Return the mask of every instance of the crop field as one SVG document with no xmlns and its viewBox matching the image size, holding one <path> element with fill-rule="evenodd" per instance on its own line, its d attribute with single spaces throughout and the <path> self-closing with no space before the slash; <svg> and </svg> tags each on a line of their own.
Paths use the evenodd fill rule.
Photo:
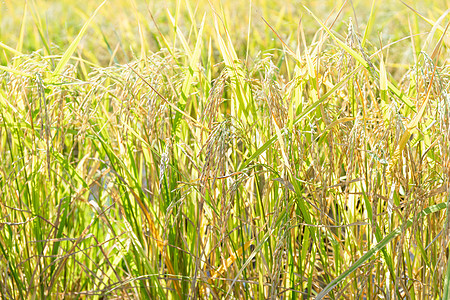
<svg viewBox="0 0 450 300">
<path fill-rule="evenodd" d="M 449 226 L 450 188 L 450 1 L 403 1 L 193 0 L 80 0 L 0 0 L 0 299 L 426 299 L 450 299 Z"/>
</svg>

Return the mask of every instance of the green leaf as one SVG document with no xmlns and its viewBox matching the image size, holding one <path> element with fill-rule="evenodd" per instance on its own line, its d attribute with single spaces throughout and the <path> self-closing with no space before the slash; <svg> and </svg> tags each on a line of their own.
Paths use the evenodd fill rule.
<svg viewBox="0 0 450 300">
<path fill-rule="evenodd" d="M 369 249 L 370 250 L 353 264 L 343 273 L 338 277 L 331 282 L 316 296 L 316 300 L 319 300 L 325 297 L 334 287 L 345 279 L 345 278 L 362 265 L 380 250 L 381 250 L 404 230 L 410 227 L 413 223 L 415 221 L 426 216 L 443 209 L 447 207 L 447 203 L 443 202 L 429 207 L 421 211 L 416 218 L 410 218 L 405 224 L 398 227 L 385 237 L 377 244 Z"/>
<path fill-rule="evenodd" d="M 80 31 L 77 36 L 72 42 L 61 58 L 53 73 L 53 77 L 60 75 L 63 69 L 64 68 L 75 51 L 77 47 L 85 33 L 90 24 L 100 9 L 107 1 L 108 0 L 104 0 L 100 5 L 94 12 L 92 16 L 90 18 L 84 25 Z"/>
</svg>

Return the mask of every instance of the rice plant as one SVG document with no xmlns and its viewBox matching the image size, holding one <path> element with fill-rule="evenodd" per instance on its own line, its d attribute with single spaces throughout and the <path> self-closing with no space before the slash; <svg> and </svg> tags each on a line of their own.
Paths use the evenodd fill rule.
<svg viewBox="0 0 450 300">
<path fill-rule="evenodd" d="M 85 299 L 450 299 L 449 233 L 450 121 L 449 18 L 448 1 L 369 3 L 354 1 L 286 1 L 282 3 L 268 0 L 230 1 L 140 1 L 136 0 L 74 1 L 6 0 L 0 4 L 0 152 L 0 294 L 3 299 Z"/>
</svg>

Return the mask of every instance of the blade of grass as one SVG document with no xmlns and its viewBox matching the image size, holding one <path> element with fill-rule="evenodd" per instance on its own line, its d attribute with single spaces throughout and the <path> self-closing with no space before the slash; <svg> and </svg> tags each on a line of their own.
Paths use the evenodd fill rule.
<svg viewBox="0 0 450 300">
<path fill-rule="evenodd" d="M 22 52 L 24 39 L 25 35 L 26 19 L 27 14 L 28 2 L 25 2 L 22 19 L 20 31 L 16 48 L 16 51 L 20 53 Z M 16 68 L 19 63 L 19 60 L 14 60 L 13 67 Z"/>
<path fill-rule="evenodd" d="M 374 255 L 380 250 L 390 243 L 393 239 L 402 233 L 402 230 L 406 230 L 408 228 L 416 221 L 424 217 L 441 210 L 447 208 L 447 203 L 443 202 L 426 208 L 420 212 L 416 218 L 412 218 L 408 219 L 406 223 L 398 227 L 389 234 L 383 238 L 380 242 L 370 248 L 370 250 L 354 263 L 344 272 L 339 276 L 331 282 L 318 294 L 315 299 L 318 300 L 323 299 L 334 287 L 345 279 L 349 275 L 361 266 Z"/>
<path fill-rule="evenodd" d="M 101 8 L 108 0 L 104 0 L 97 8 L 87 22 L 85 23 L 75 39 L 72 42 L 65 52 L 62 56 L 54 71 L 52 75 L 54 78 L 60 75 L 63 69 L 64 68 L 75 51 L 77 47 L 84 35 L 90 24 L 93 20 Z"/>
<path fill-rule="evenodd" d="M 369 36 L 372 30 L 374 25 L 376 8 L 375 9 L 376 0 L 373 0 L 372 3 L 369 19 L 366 26 L 363 37 L 361 42 L 361 46 L 363 49 Z"/>
<path fill-rule="evenodd" d="M 12 53 L 17 56 L 22 56 L 23 54 L 17 50 L 1 42 L 0 43 L 0 47 Z"/>
</svg>

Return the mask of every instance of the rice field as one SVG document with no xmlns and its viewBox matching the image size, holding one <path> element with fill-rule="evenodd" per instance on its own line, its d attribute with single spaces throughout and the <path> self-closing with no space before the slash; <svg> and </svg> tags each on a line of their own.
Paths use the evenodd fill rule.
<svg viewBox="0 0 450 300">
<path fill-rule="evenodd" d="M 449 226 L 450 181 L 450 68 L 449 1 L 355 1 L 190 0 L 147 1 L 129 0 L 79 1 L 3 0 L 0 4 L 0 290 L 1 299 L 413 299 L 450 299 Z"/>
</svg>

